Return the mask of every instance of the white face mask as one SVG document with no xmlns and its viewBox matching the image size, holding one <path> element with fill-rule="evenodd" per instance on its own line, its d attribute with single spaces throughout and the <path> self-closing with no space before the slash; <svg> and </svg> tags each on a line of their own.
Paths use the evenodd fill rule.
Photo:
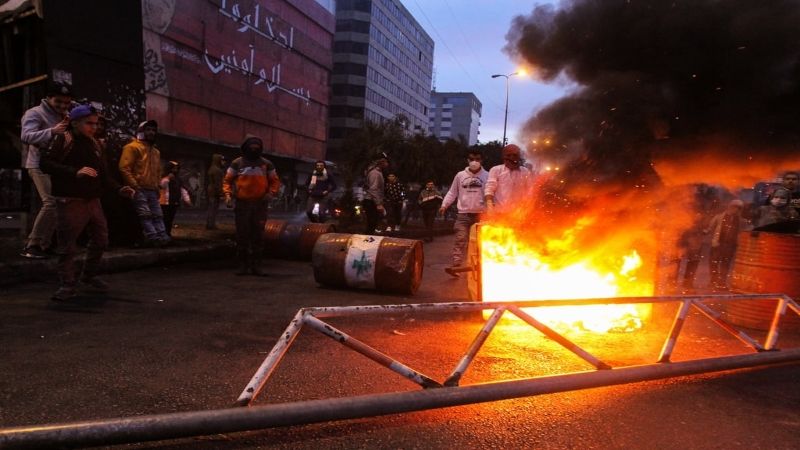
<svg viewBox="0 0 800 450">
<path fill-rule="evenodd" d="M 481 167 L 481 163 L 478 161 L 469 161 L 468 166 L 470 170 L 474 172 L 478 171 Z"/>
<path fill-rule="evenodd" d="M 770 202 L 773 206 L 777 207 L 781 207 L 786 205 L 788 203 L 787 199 L 778 197 L 773 197 Z"/>
</svg>

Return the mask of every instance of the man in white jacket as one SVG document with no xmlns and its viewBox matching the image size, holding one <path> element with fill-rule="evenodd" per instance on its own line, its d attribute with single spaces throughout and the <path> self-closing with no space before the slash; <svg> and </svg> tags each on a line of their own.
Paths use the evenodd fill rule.
<svg viewBox="0 0 800 450">
<path fill-rule="evenodd" d="M 496 206 L 507 208 L 511 203 L 515 195 L 525 195 L 530 188 L 533 178 L 530 170 L 522 164 L 520 147 L 514 144 L 509 144 L 504 147 L 502 153 L 504 163 L 500 165 L 495 166 L 490 169 L 485 191 L 485 200 L 488 210 L 491 211 Z"/>
<path fill-rule="evenodd" d="M 452 254 L 452 266 L 445 269 L 448 274 L 458 277 L 458 273 L 452 269 L 462 265 L 464 261 L 469 234 L 469 230 L 472 225 L 480 220 L 480 215 L 485 211 L 484 198 L 484 190 L 489 174 L 481 165 L 482 157 L 480 151 L 470 150 L 468 157 L 468 167 L 456 174 L 450 188 L 445 197 L 439 210 L 440 214 L 444 214 L 448 207 L 457 201 L 458 214 L 454 223 L 455 239 Z"/>
</svg>

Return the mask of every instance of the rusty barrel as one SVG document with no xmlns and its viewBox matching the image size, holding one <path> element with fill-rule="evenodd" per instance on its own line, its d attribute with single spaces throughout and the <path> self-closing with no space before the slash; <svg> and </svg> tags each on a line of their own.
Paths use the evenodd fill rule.
<svg viewBox="0 0 800 450">
<path fill-rule="evenodd" d="M 319 237 L 335 231 L 335 226 L 331 224 L 319 223 L 297 223 L 284 220 L 268 219 L 265 225 L 263 237 L 265 251 L 267 255 L 281 258 L 307 260 L 311 259 L 312 251 Z"/>
<path fill-rule="evenodd" d="M 740 232 L 738 239 L 738 246 L 731 274 L 731 290 L 738 293 L 783 293 L 797 301 L 800 297 L 800 235 L 754 231 Z M 727 313 L 727 319 L 734 324 L 757 329 L 768 329 L 776 307 L 776 300 L 760 300 L 758 301 L 747 301 L 725 302 L 724 309 Z M 800 318 L 788 309 L 780 325 L 795 328 L 800 326 Z"/>
<path fill-rule="evenodd" d="M 374 289 L 383 292 L 413 295 L 419 287 L 422 278 L 424 259 L 422 241 L 389 237 L 353 234 L 329 233 L 320 236 L 313 249 L 312 262 L 315 280 L 320 284 L 329 286 Z"/>
</svg>

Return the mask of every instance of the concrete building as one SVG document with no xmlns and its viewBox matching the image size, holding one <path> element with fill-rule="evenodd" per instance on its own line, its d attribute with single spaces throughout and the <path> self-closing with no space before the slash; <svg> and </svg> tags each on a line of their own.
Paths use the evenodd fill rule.
<svg viewBox="0 0 800 450">
<path fill-rule="evenodd" d="M 365 121 L 380 122 L 402 116 L 407 120 L 406 127 L 409 133 L 428 131 L 428 111 L 432 78 L 434 42 L 399 0 L 336 0 L 336 32 L 334 38 L 334 59 L 332 79 L 332 95 L 330 105 L 329 158 L 336 160 L 342 140 L 348 132 L 362 128 Z"/>
<path fill-rule="evenodd" d="M 475 145 L 478 141 L 480 120 L 482 112 L 482 104 L 474 94 L 469 92 L 435 92 L 431 92 L 431 106 L 429 111 L 430 125 L 429 132 L 443 141 L 450 139 L 459 139 L 460 135 L 465 139 L 468 145 Z"/>
<path fill-rule="evenodd" d="M 19 167 L 19 142 L 7 137 L 19 135 L 19 120 L 24 110 L 40 102 L 47 82 L 56 81 L 72 85 L 76 98 L 92 102 L 109 120 L 113 153 L 131 137 L 138 123 L 145 118 L 158 120 L 162 159 L 182 161 L 182 177 L 200 204 L 204 203 L 205 174 L 212 153 L 222 153 L 230 158 L 239 155 L 239 146 L 247 133 L 261 137 L 290 194 L 297 182 L 304 182 L 314 161 L 325 157 L 334 25 L 334 0 L 222 0 L 201 2 L 177 0 L 136 0 L 121 2 L 84 0 L 80 7 L 58 0 L 17 0 L 0 5 L 0 33 L 8 38 L 0 49 L 0 89 L 0 174 L 6 191 L 8 183 L 26 185 L 25 174 L 17 175 L 7 171 Z"/>
</svg>

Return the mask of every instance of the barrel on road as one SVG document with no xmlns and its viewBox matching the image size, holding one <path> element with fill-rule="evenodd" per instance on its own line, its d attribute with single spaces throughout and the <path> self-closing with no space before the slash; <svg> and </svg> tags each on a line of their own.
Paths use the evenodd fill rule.
<svg viewBox="0 0 800 450">
<path fill-rule="evenodd" d="M 295 223 L 284 220 L 269 219 L 266 223 L 263 236 L 266 255 L 282 258 L 305 260 L 311 259 L 312 251 L 319 237 L 325 234 L 335 231 L 335 227 L 331 224 L 319 223 Z"/>
<path fill-rule="evenodd" d="M 312 261 L 315 280 L 320 284 L 330 286 L 375 289 L 381 292 L 413 295 L 421 283 L 424 261 L 422 241 L 379 236 L 333 233 L 321 235 L 313 248 Z"/>
</svg>

